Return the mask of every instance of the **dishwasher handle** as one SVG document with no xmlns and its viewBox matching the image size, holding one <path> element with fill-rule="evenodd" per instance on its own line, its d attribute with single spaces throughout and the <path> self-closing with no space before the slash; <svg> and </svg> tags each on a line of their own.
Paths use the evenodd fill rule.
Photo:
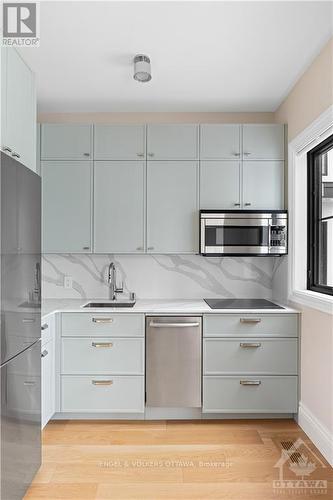
<svg viewBox="0 0 333 500">
<path fill-rule="evenodd" d="M 178 328 L 199 327 L 201 323 L 197 322 L 179 323 L 160 323 L 152 321 L 149 323 L 149 327 L 160 328 Z"/>
</svg>

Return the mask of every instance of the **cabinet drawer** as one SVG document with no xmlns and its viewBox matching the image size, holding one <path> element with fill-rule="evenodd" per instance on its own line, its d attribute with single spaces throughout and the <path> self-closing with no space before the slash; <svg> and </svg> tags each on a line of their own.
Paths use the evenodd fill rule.
<svg viewBox="0 0 333 500">
<path fill-rule="evenodd" d="M 61 411 L 66 412 L 134 412 L 136 413 L 144 411 L 144 376 L 125 376 L 121 377 L 107 376 L 61 376 Z"/>
<path fill-rule="evenodd" d="M 285 314 L 259 315 L 251 313 L 249 314 L 220 314 L 204 315 L 203 326 L 204 337 L 218 336 L 222 337 L 235 336 L 266 336 L 273 337 L 277 336 L 288 337 L 297 337 L 297 314 Z"/>
<path fill-rule="evenodd" d="M 227 375 L 238 374 L 250 374 L 297 375 L 297 339 L 264 339 L 260 338 L 242 339 L 214 339 L 210 338 L 204 340 L 204 375 L 216 375 L 223 374 Z"/>
<path fill-rule="evenodd" d="M 297 376 L 263 376 L 249 377 L 243 376 L 213 377 L 204 377 L 203 386 L 203 412 L 222 413 L 295 413 L 297 410 Z"/>
<path fill-rule="evenodd" d="M 102 339 L 94 338 L 90 339 L 74 338 L 62 338 L 62 344 L 61 365 L 63 374 L 84 374 L 88 373 L 99 374 L 109 373 L 127 375 L 144 375 L 144 338 L 133 339 L 121 338 L 107 338 L 103 337 Z"/>
<path fill-rule="evenodd" d="M 97 314 L 81 312 L 83 313 L 62 313 L 62 336 L 78 336 L 82 337 L 103 336 L 128 337 L 144 336 L 144 315 L 130 314 L 96 313 Z"/>
</svg>

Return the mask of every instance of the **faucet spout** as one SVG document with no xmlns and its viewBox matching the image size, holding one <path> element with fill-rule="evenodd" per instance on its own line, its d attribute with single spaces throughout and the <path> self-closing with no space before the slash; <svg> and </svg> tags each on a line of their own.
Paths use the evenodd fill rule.
<svg viewBox="0 0 333 500">
<path fill-rule="evenodd" d="M 108 270 L 108 282 L 110 289 L 110 299 L 114 301 L 117 299 L 117 293 L 123 293 L 123 285 L 121 282 L 121 286 L 117 288 L 116 268 L 113 262 L 112 261 L 109 265 Z"/>
</svg>

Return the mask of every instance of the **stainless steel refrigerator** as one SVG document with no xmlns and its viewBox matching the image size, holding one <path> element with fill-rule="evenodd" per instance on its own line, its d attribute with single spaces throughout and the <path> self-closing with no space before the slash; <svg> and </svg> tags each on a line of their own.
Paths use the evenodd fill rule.
<svg viewBox="0 0 333 500">
<path fill-rule="evenodd" d="M 41 353 L 40 336 L 41 310 L 40 306 L 41 294 L 41 249 L 41 238 L 40 234 L 41 220 L 41 189 L 39 176 L 15 160 L 1 152 L 0 176 L 1 202 L 1 284 L 0 288 L 1 316 L 1 361 L 0 384 L 1 414 L 1 484 L 0 499 L 5 500 L 21 500 L 41 463 Z"/>
</svg>

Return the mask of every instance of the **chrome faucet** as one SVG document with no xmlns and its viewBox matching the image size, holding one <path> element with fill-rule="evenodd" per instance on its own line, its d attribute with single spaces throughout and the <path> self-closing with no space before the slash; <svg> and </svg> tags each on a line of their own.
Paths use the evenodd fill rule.
<svg viewBox="0 0 333 500">
<path fill-rule="evenodd" d="M 123 293 L 123 283 L 121 283 L 121 285 L 118 289 L 116 282 L 116 268 L 113 262 L 112 261 L 109 265 L 108 272 L 108 282 L 110 289 L 110 299 L 112 300 L 116 300 L 117 298 L 116 294 L 119 293 Z"/>
</svg>

